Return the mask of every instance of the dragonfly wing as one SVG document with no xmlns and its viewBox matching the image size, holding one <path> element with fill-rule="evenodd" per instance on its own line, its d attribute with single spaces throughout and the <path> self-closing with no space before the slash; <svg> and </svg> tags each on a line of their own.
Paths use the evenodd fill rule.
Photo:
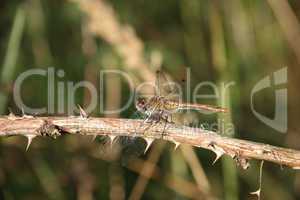
<svg viewBox="0 0 300 200">
<path fill-rule="evenodd" d="M 204 114 L 220 112 L 224 112 L 225 113 L 229 111 L 225 108 L 220 107 L 216 106 L 201 104 L 182 104 L 182 106 L 180 107 L 183 111 L 183 109 L 188 109 L 197 110 L 204 113 Z"/>
<path fill-rule="evenodd" d="M 156 91 L 158 96 L 162 96 L 166 98 L 174 101 L 178 101 L 181 100 L 182 94 L 182 89 L 181 85 L 176 82 L 172 81 L 171 77 L 170 77 L 165 73 L 161 71 L 157 71 L 156 76 Z"/>
</svg>

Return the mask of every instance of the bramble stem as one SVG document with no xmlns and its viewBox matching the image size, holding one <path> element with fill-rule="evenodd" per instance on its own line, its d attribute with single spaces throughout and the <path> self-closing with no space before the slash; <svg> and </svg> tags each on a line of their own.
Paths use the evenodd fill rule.
<svg viewBox="0 0 300 200">
<path fill-rule="evenodd" d="M 226 154 L 233 158 L 241 165 L 246 168 L 245 163 L 248 159 L 253 159 L 264 160 L 287 166 L 296 169 L 300 169 L 300 151 L 273 146 L 266 144 L 231 138 L 221 136 L 211 131 L 168 123 L 165 129 L 165 123 L 145 124 L 142 120 L 111 118 L 103 118 L 67 117 L 34 117 L 26 115 L 22 117 L 10 116 L 4 116 L 0 117 L 0 136 L 4 136 L 21 135 L 32 138 L 36 136 L 43 136 L 56 137 L 65 134 L 75 134 L 96 136 L 106 135 L 114 138 L 114 136 L 123 136 L 142 137 L 145 139 L 162 139 L 170 141 L 176 144 L 187 144 L 211 150 L 217 154 L 217 159 L 224 154 Z M 162 135 L 163 129 L 165 133 Z"/>
</svg>

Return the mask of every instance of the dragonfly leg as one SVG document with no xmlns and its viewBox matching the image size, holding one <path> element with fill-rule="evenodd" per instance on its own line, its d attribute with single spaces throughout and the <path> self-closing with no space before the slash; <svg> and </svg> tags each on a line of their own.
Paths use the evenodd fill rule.
<svg viewBox="0 0 300 200">
<path fill-rule="evenodd" d="M 162 131 L 162 140 L 163 138 L 166 134 L 165 135 L 165 130 L 168 122 L 166 120 L 164 123 L 163 133 Z"/>
<path fill-rule="evenodd" d="M 161 119 L 161 115 L 157 112 L 153 112 L 150 116 L 149 114 L 148 117 L 140 124 L 139 129 L 140 129 L 144 126 L 142 125 L 146 125 L 145 129 L 144 127 L 143 129 L 143 133 L 145 136 L 146 131 L 150 129 L 151 127 L 160 122 L 162 118 Z"/>
<path fill-rule="evenodd" d="M 145 132 L 152 127 L 152 126 L 161 122 L 164 122 L 164 125 L 162 133 L 162 138 L 165 134 L 166 127 L 168 123 L 173 123 L 171 114 L 162 110 L 155 112 L 153 112 L 145 119 L 143 124 L 150 124 L 144 130 Z"/>
<path fill-rule="evenodd" d="M 161 117 L 164 121 L 168 121 L 166 122 L 170 123 L 174 124 L 172 116 L 172 114 L 168 112 L 163 112 L 161 113 Z"/>
<path fill-rule="evenodd" d="M 172 114 L 169 114 L 168 117 L 168 122 L 174 124 L 176 123 L 173 121 L 173 119 Z"/>
<path fill-rule="evenodd" d="M 155 113 L 157 112 L 153 113 L 147 117 L 147 120 L 146 118 L 145 123 L 157 123 L 161 121 L 161 114 L 159 113 Z"/>
<path fill-rule="evenodd" d="M 150 123 L 150 125 L 144 130 L 147 130 L 152 126 L 161 122 L 164 122 L 164 126 L 162 136 L 163 137 L 166 127 L 167 123 L 169 122 L 169 118 L 168 114 L 161 110 L 160 111 L 154 112 L 150 115 L 149 116 L 145 121 L 146 123 Z"/>
<path fill-rule="evenodd" d="M 172 123 L 172 124 L 174 123 L 172 119 L 172 115 L 170 113 L 166 112 L 161 112 L 161 118 L 164 122 L 164 126 L 162 134 L 162 139 L 165 135 L 165 133 L 166 127 L 168 123 Z"/>
</svg>

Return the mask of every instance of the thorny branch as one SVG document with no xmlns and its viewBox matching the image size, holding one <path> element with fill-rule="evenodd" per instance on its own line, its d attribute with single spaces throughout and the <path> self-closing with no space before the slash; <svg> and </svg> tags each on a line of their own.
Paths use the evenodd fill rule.
<svg viewBox="0 0 300 200">
<path fill-rule="evenodd" d="M 82 112 L 81 116 L 61 117 L 35 117 L 26 115 L 19 117 L 12 115 L 0 117 L 0 136 L 5 136 L 22 135 L 28 137 L 28 148 L 32 140 L 37 136 L 46 136 L 54 138 L 66 134 L 82 135 L 101 136 L 109 136 L 112 141 L 118 136 L 122 136 L 143 137 L 147 143 L 147 149 L 155 139 L 163 139 L 175 143 L 176 147 L 181 144 L 186 144 L 207 149 L 216 153 L 216 158 L 214 162 L 218 160 L 223 155 L 228 155 L 234 159 L 239 165 L 245 169 L 249 166 L 248 159 L 255 159 L 269 161 L 296 169 L 300 169 L 300 151 L 273 146 L 266 144 L 231 138 L 221 136 L 211 131 L 168 123 L 166 127 L 164 123 L 146 124 L 141 120 L 112 118 L 100 118 L 88 117 Z"/>
</svg>

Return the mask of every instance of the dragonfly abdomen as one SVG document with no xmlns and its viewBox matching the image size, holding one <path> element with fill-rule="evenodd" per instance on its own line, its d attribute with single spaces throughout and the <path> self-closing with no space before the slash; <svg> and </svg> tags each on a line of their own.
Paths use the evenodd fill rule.
<svg viewBox="0 0 300 200">
<path fill-rule="evenodd" d="M 188 110 L 188 109 L 201 111 L 214 112 L 228 112 L 228 110 L 227 109 L 215 106 L 200 104 L 181 103 L 180 107 L 179 105 L 179 110 Z"/>
</svg>

